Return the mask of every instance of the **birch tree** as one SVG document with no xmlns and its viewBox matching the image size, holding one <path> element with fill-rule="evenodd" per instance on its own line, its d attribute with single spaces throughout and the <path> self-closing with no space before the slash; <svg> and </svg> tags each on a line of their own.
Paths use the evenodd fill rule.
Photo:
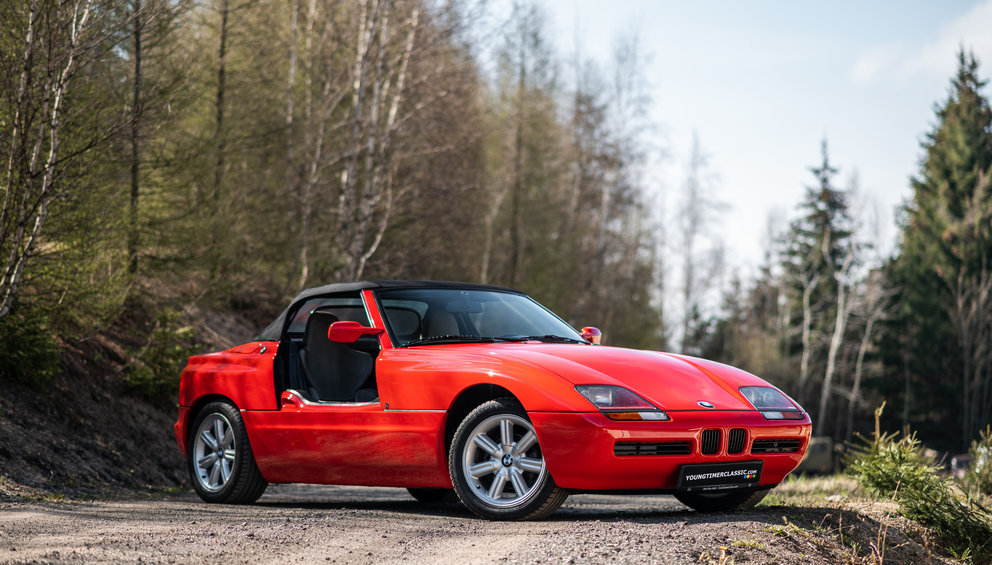
<svg viewBox="0 0 992 565">
<path fill-rule="evenodd" d="M 8 315 L 17 299 L 25 271 L 42 238 L 50 207 L 69 187 L 61 183 L 61 174 L 74 156 L 66 157 L 61 152 L 67 97 L 71 94 L 77 71 L 98 53 L 105 36 L 95 20 L 100 14 L 94 14 L 95 0 L 34 0 L 24 3 L 4 3 L 0 9 L 0 20 L 20 22 L 17 57 L 3 60 L 11 66 L 3 71 L 7 78 L 2 82 L 4 113 L 10 120 L 9 136 L 3 145 L 6 161 L 2 187 L 3 203 L 0 215 L 0 318 Z"/>
</svg>

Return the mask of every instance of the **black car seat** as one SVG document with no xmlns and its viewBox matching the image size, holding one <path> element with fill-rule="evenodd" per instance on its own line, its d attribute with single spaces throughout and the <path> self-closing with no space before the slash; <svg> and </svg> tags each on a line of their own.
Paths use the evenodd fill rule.
<svg viewBox="0 0 992 565">
<path fill-rule="evenodd" d="M 328 339 L 327 334 L 331 324 L 339 319 L 334 314 L 318 310 L 312 313 L 308 319 L 304 337 L 304 347 L 300 354 L 302 365 L 308 381 L 309 388 L 307 392 L 314 399 L 325 401 L 338 401 L 349 402 L 375 400 L 370 397 L 365 383 L 371 380 L 373 367 L 373 357 L 366 352 L 355 350 L 347 344 L 333 342 Z M 357 398 L 361 389 L 362 400 Z"/>
</svg>

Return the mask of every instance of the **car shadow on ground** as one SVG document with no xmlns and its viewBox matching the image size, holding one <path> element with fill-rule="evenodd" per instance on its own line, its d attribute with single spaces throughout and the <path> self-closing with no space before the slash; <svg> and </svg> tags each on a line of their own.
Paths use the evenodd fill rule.
<svg viewBox="0 0 992 565">
<path fill-rule="evenodd" d="M 552 522 L 620 521 L 642 523 L 730 523 L 740 521 L 757 521 L 781 525 L 785 514 L 794 513 L 795 508 L 779 506 L 763 506 L 743 511 L 703 513 L 689 509 L 669 495 L 620 495 L 578 494 L 570 497 L 560 509 L 542 521 Z M 343 487 L 300 485 L 279 485 L 255 504 L 262 507 L 319 511 L 377 511 L 441 517 L 477 519 L 461 502 L 423 503 L 410 498 L 403 489 L 364 487 Z M 811 512 L 823 516 L 837 510 L 826 508 L 803 508 L 803 513 Z"/>
</svg>

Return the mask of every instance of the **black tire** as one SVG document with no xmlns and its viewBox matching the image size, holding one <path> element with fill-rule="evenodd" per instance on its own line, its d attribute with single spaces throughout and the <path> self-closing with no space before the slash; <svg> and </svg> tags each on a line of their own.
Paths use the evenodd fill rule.
<svg viewBox="0 0 992 565">
<path fill-rule="evenodd" d="M 449 453 L 449 472 L 456 493 L 465 506 L 478 516 L 491 520 L 533 520 L 543 518 L 554 512 L 567 499 L 568 491 L 557 487 L 547 468 L 532 425 L 522 406 L 512 398 L 501 398 L 484 403 L 467 415 L 456 430 Z M 475 476 L 468 469 L 477 468 Z"/>
<path fill-rule="evenodd" d="M 706 493 L 675 493 L 675 498 L 685 505 L 699 512 L 719 512 L 750 509 L 757 505 L 768 493 L 771 489 L 762 489 L 758 490 L 740 490 Z"/>
<path fill-rule="evenodd" d="M 191 481 L 197 493 L 204 501 L 214 503 L 247 504 L 255 502 L 264 492 L 268 484 L 262 476 L 255 462 L 242 417 L 238 409 L 226 402 L 212 402 L 202 409 L 193 422 L 187 444 L 187 463 Z"/>
<path fill-rule="evenodd" d="M 419 502 L 427 504 L 437 504 L 457 501 L 457 497 L 454 490 L 442 488 L 407 488 L 410 495 Z"/>
</svg>

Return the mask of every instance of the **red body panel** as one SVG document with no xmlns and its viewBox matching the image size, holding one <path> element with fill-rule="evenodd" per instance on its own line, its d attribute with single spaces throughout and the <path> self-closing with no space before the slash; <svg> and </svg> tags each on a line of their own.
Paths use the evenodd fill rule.
<svg viewBox="0 0 992 565">
<path fill-rule="evenodd" d="M 192 406 L 198 398 L 213 394 L 218 394 L 229 398 L 235 405 L 244 410 L 277 410 L 279 407 L 273 379 L 272 364 L 278 346 L 278 342 L 254 342 L 222 352 L 191 357 L 181 376 L 179 398 L 179 406 Z"/>
<path fill-rule="evenodd" d="M 451 487 L 444 455 L 443 423 L 444 411 L 428 412 L 383 411 L 380 405 L 329 406 L 314 404 L 299 406 L 288 404 L 280 412 L 248 411 L 243 413 L 259 468 L 269 482 L 307 482 L 311 483 L 417 487 Z"/>
<path fill-rule="evenodd" d="M 207 398 L 225 397 L 242 411 L 252 449 L 262 475 L 270 482 L 296 482 L 450 488 L 445 441 L 447 413 L 463 391 L 481 383 L 503 387 L 519 400 L 533 421 L 549 471 L 559 487 L 583 490 L 674 490 L 681 464 L 762 459 L 761 485 L 776 485 L 803 460 L 810 432 L 810 421 L 769 421 L 752 408 L 737 389 L 742 386 L 768 386 L 764 381 L 744 371 L 700 359 L 655 352 L 580 344 L 512 343 L 451 344 L 394 348 L 387 331 L 378 335 L 382 350 L 374 362 L 378 403 L 318 403 L 294 397 L 281 403 L 272 369 L 278 341 L 253 342 L 224 352 L 193 357 L 182 374 L 175 437 L 184 454 L 194 409 Z M 671 415 L 671 421 L 610 421 L 575 390 L 575 385 L 613 384 L 628 388 Z M 617 441 L 663 442 L 688 441 L 692 447 L 689 455 L 614 455 Z M 781 454 L 749 454 L 753 440 L 762 439 L 800 439 L 798 451 Z M 700 435 L 704 429 L 721 429 L 721 451 L 713 455 L 700 454 Z M 728 429 L 746 429 L 746 444 L 740 454 L 726 455 Z M 372 291 L 364 290 L 362 296 L 374 327 L 386 328 Z M 700 410 L 699 400 L 714 404 L 714 409 Z"/>
<path fill-rule="evenodd" d="M 223 352 L 191 357 L 181 375 L 179 394 L 179 416 L 174 431 L 180 450 L 185 454 L 190 424 L 191 409 L 200 399 L 218 396 L 227 398 L 242 410 L 278 410 L 278 402 L 273 379 L 272 362 L 278 347 L 278 342 L 252 342 Z"/>
<path fill-rule="evenodd" d="M 695 463 L 760 460 L 764 462 L 760 484 L 772 486 L 777 484 L 801 462 L 809 439 L 810 419 L 787 424 L 766 420 L 755 411 L 726 412 L 692 411 L 669 413 L 673 420 L 662 422 L 618 422 L 610 420 L 598 412 L 576 413 L 534 413 L 530 415 L 538 434 L 549 470 L 558 485 L 565 488 L 585 490 L 667 490 L 676 489 L 680 465 Z M 616 441 L 662 442 L 688 440 L 692 451 L 687 455 L 638 455 L 618 456 L 613 453 Z M 779 454 L 751 454 L 750 449 L 754 439 L 801 439 L 800 452 Z M 699 439 L 702 429 L 720 429 L 723 440 L 719 452 L 712 455 L 700 454 Z M 727 455 L 727 431 L 733 427 L 748 430 L 744 450 L 738 455 Z"/>
<path fill-rule="evenodd" d="M 515 359 L 511 352 L 522 352 L 536 345 L 504 343 L 500 344 L 478 344 L 442 345 L 384 350 L 376 361 L 377 379 L 379 383 L 380 398 L 393 410 L 448 409 L 461 391 L 477 384 L 494 384 L 510 390 L 528 411 L 572 411 L 588 403 L 574 389 L 573 385 L 555 374 L 525 361 Z"/>
</svg>

